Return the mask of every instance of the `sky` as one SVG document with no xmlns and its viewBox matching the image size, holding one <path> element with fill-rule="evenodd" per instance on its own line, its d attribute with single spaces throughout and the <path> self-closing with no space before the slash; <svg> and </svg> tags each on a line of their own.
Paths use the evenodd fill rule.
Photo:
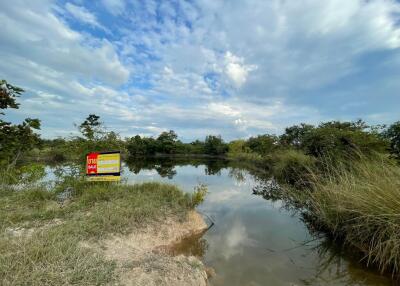
<svg viewBox="0 0 400 286">
<path fill-rule="evenodd" d="M 163 131 L 174 129 L 183 141 L 204 138 L 207 134 L 219 135 L 228 140 L 263 134 L 281 134 L 285 127 L 303 122 L 313 124 L 329 120 L 354 120 L 361 118 L 371 124 L 391 123 L 400 119 L 400 2 L 395 0 L 304 0 L 300 1 L 280 0 L 176 0 L 172 1 L 134 0 L 63 1 L 49 0 L 0 1 L 0 78 L 21 87 L 26 91 L 19 100 L 21 109 L 7 111 L 5 117 L 8 121 L 19 122 L 28 117 L 39 118 L 42 122 L 41 135 L 46 138 L 76 136 L 76 124 L 80 124 L 91 112 L 99 115 L 109 130 L 114 130 L 123 137 L 137 135 L 156 136 Z"/>
</svg>

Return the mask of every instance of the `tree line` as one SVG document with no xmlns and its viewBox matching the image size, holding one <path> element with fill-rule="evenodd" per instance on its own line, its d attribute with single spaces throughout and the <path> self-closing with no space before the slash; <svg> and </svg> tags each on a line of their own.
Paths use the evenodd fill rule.
<svg viewBox="0 0 400 286">
<path fill-rule="evenodd" d="M 72 154 L 82 156 L 91 151 L 100 151 L 116 149 L 121 150 L 132 157 L 149 156 L 160 154 L 172 155 L 183 154 L 207 155 L 212 156 L 225 156 L 250 155 L 266 156 L 282 150 L 297 150 L 311 156 L 318 157 L 327 155 L 336 157 L 353 156 L 357 154 L 387 153 L 394 158 L 400 161 L 400 120 L 388 126 L 370 126 L 361 120 L 350 122 L 334 121 L 324 122 L 316 126 L 303 123 L 286 128 L 282 135 L 265 134 L 227 142 L 218 135 L 207 135 L 204 140 L 196 140 L 187 144 L 179 140 L 177 133 L 172 130 L 163 132 L 155 137 L 147 137 L 138 135 L 122 139 L 115 131 L 108 131 L 98 115 L 90 114 L 82 123 L 76 126 L 81 135 L 68 138 L 42 139 L 36 131 L 40 129 L 41 124 L 39 119 L 26 118 L 21 124 L 13 124 L 0 118 L 0 164 L 9 166 L 15 165 L 22 155 L 39 150 L 57 160 L 64 159 Z M 11 108 L 16 109 L 20 107 L 16 100 L 25 90 L 10 84 L 4 80 L 0 80 L 0 115 L 5 117 L 5 110 Z"/>
</svg>

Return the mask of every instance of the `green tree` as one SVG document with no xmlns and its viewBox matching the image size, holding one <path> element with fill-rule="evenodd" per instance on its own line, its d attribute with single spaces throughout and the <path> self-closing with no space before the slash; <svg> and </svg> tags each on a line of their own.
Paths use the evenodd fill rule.
<svg viewBox="0 0 400 286">
<path fill-rule="evenodd" d="M 85 120 L 84 122 L 79 125 L 79 130 L 82 134 L 87 140 L 92 140 L 99 139 L 103 133 L 103 125 L 101 121 L 100 120 L 100 116 L 98 116 L 94 114 L 90 114 Z"/>
<path fill-rule="evenodd" d="M 195 154 L 204 154 L 204 142 L 199 140 L 196 140 L 188 144 L 188 153 Z"/>
<path fill-rule="evenodd" d="M 228 150 L 228 145 L 222 140 L 221 136 L 218 136 L 208 135 L 205 140 L 204 149 L 205 154 L 212 155 L 221 155 L 225 154 Z"/>
<path fill-rule="evenodd" d="M 5 80 L 0 80 L 0 109 L 4 110 L 8 108 L 11 108 L 18 109 L 19 105 L 16 101 L 16 98 L 20 96 L 24 91 L 22 88 L 17 87 L 10 84 Z M 0 111 L 0 114 L 4 115 L 4 113 Z"/>
<path fill-rule="evenodd" d="M 145 154 L 150 156 L 155 155 L 158 149 L 158 145 L 159 147 L 157 140 L 151 137 L 146 137 L 142 138 L 145 148 L 146 152 Z"/>
<path fill-rule="evenodd" d="M 158 136 L 157 140 L 158 146 L 158 151 L 161 153 L 167 154 L 171 154 L 175 153 L 176 149 L 177 138 L 178 138 L 177 134 L 172 130 L 171 130 L 167 132 L 163 132 Z"/>
<path fill-rule="evenodd" d="M 334 121 L 324 122 L 319 125 L 319 128 L 330 128 L 342 130 L 353 131 L 362 131 L 368 129 L 369 127 L 363 120 L 359 119 L 357 120 L 352 122 L 344 121 L 346 122 L 338 121 Z"/>
<path fill-rule="evenodd" d="M 229 142 L 228 145 L 229 153 L 232 154 L 248 153 L 251 151 L 246 145 L 246 141 L 242 139 L 237 139 L 239 140 L 234 140 Z"/>
<path fill-rule="evenodd" d="M 128 140 L 127 148 L 130 156 L 141 156 L 146 154 L 147 153 L 145 141 L 138 135 L 136 135 Z"/>
<path fill-rule="evenodd" d="M 400 121 L 398 121 L 389 126 L 389 128 L 383 133 L 384 137 L 388 139 L 390 142 L 390 151 L 393 156 L 398 160 L 400 161 Z"/>
<path fill-rule="evenodd" d="M 12 124 L 1 119 L 0 120 L 0 162 L 3 164 L 7 164 L 9 169 L 10 168 L 15 165 L 18 159 L 26 152 L 40 145 L 40 136 L 33 131 L 40 129 L 40 123 L 39 119 L 26 118 L 21 124 Z M 0 109 L 3 110 L 10 108 L 18 109 L 20 105 L 16 102 L 16 98 L 24 91 L 20 88 L 12 85 L 3 80 L 0 80 Z M 0 112 L 3 116 L 5 112 Z"/>
<path fill-rule="evenodd" d="M 127 149 L 129 153 L 129 156 L 134 157 L 147 156 L 151 156 L 155 154 L 158 150 L 158 143 L 154 138 L 148 137 L 143 137 L 143 138 L 138 135 L 136 135 L 128 140 L 127 145 Z"/>
<path fill-rule="evenodd" d="M 304 136 L 302 144 L 302 147 L 307 154 L 315 156 L 324 156 L 328 155 L 334 158 L 350 157 L 361 153 L 365 155 L 369 155 L 375 152 L 383 153 L 387 148 L 387 142 L 374 132 L 370 132 L 362 121 L 358 121 L 354 123 L 346 122 L 333 122 L 321 123 L 318 127 L 313 129 Z"/>
<path fill-rule="evenodd" d="M 251 151 L 255 152 L 261 155 L 266 155 L 271 153 L 278 148 L 278 139 L 276 136 L 272 135 L 264 134 L 266 135 L 260 135 L 256 137 L 252 137 L 247 140 L 246 145 L 247 147 L 251 149 Z"/>
<path fill-rule="evenodd" d="M 305 136 L 314 129 L 314 126 L 309 124 L 301 123 L 300 125 L 296 125 L 286 128 L 284 134 L 280 136 L 280 140 L 281 144 L 286 145 L 292 146 L 297 148 L 301 148 L 304 140 Z"/>
</svg>

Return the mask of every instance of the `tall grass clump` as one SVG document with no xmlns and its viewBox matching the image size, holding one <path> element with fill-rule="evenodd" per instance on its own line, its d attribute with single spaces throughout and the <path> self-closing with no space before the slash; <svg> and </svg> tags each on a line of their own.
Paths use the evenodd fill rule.
<svg viewBox="0 0 400 286">
<path fill-rule="evenodd" d="M 339 164 L 335 167 L 327 168 L 320 174 L 314 176 L 311 190 L 307 191 L 308 196 L 301 195 L 306 216 L 316 226 L 329 232 L 336 238 L 343 240 L 346 244 L 356 248 L 363 255 L 363 259 L 370 265 L 376 265 L 382 272 L 388 271 L 398 275 L 400 268 L 400 167 L 387 159 L 381 158 L 369 159 L 365 158 L 354 162 L 351 166 L 347 164 Z"/>
<path fill-rule="evenodd" d="M 277 152 L 271 156 L 272 162 L 272 171 L 275 177 L 281 182 L 297 187 L 301 187 L 309 180 L 309 175 L 315 167 L 316 162 L 315 158 L 305 154 L 301 151 L 292 149 L 288 149 L 286 150 L 282 150 Z"/>
</svg>

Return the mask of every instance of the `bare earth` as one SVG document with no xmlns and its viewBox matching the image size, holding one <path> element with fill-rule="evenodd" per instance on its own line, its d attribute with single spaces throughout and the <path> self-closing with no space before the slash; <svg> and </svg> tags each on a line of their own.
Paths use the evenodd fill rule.
<svg viewBox="0 0 400 286">
<path fill-rule="evenodd" d="M 203 286 L 207 285 L 207 277 L 206 268 L 200 260 L 193 256 L 188 257 L 183 255 L 175 256 L 171 256 L 165 250 L 187 237 L 201 233 L 208 227 L 202 217 L 195 211 L 190 211 L 184 221 L 179 221 L 178 217 L 169 217 L 162 222 L 149 225 L 144 228 L 138 229 L 129 235 L 112 237 L 94 244 L 85 243 L 83 246 L 95 249 L 107 258 L 116 262 L 117 264 L 120 280 L 116 285 L 161 285 L 188 285 Z"/>
</svg>

